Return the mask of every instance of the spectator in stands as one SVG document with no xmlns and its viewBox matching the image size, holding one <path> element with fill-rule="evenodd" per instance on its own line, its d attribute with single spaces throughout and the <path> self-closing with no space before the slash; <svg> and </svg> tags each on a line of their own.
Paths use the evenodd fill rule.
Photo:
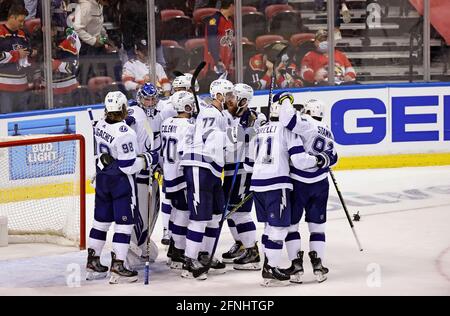
<svg viewBox="0 0 450 316">
<path fill-rule="evenodd" d="M 328 34 L 326 30 L 318 30 L 315 36 L 315 42 L 314 42 L 316 49 L 307 53 L 302 60 L 301 65 L 301 75 L 305 84 L 312 85 L 326 85 L 328 81 Z M 336 49 L 335 50 L 335 65 L 334 69 L 335 77 L 335 82 L 338 84 L 350 84 L 355 83 L 356 73 L 350 62 L 344 53 Z"/>
<path fill-rule="evenodd" d="M 37 8 L 39 0 L 24 0 L 24 3 L 25 7 L 29 13 L 29 14 L 26 19 L 31 19 L 36 17 Z"/>
<path fill-rule="evenodd" d="M 28 81 L 27 77 L 28 71 L 28 67 L 31 66 L 28 59 L 32 52 L 28 39 L 23 29 L 24 22 L 28 12 L 23 5 L 12 5 L 9 9 L 7 23 L 0 25 L 0 87 L 1 113 L 7 113 L 26 109 L 28 98 Z"/>
<path fill-rule="evenodd" d="M 118 0 L 118 11 L 119 13 L 116 19 L 122 38 L 123 47 L 127 53 L 126 58 L 135 58 L 135 43 L 141 39 L 147 37 L 147 0 Z M 166 64 L 161 43 L 162 26 L 161 23 L 161 11 L 160 6 L 167 0 L 156 0 L 155 4 L 156 16 L 155 14 L 156 34 L 156 53 L 157 62 L 161 64 L 164 68 Z"/>
<path fill-rule="evenodd" d="M 142 85 L 150 81 L 150 68 L 148 64 L 148 48 L 146 39 L 142 39 L 136 43 L 135 49 L 136 55 L 136 59 L 132 59 L 126 62 L 123 67 L 122 80 L 127 91 L 133 92 L 133 97 Z M 156 63 L 156 71 L 157 85 L 163 92 L 164 96 L 169 96 L 171 91 L 171 84 L 162 66 L 158 63 Z"/>
<path fill-rule="evenodd" d="M 301 79 L 300 72 L 295 61 L 294 56 L 290 57 L 288 53 L 287 53 L 282 56 L 280 64 L 276 67 L 276 79 L 277 87 L 282 89 L 289 88 L 298 88 L 303 86 L 303 83 Z"/>
<path fill-rule="evenodd" d="M 249 63 L 244 76 L 244 81 L 250 85 L 256 90 L 270 89 L 272 75 L 274 70 L 274 65 L 272 61 L 271 62 L 266 54 L 257 53 L 249 59 Z M 275 88 L 297 88 L 303 86 L 295 61 L 286 54 L 282 58 L 281 62 L 275 67 Z M 266 51 L 270 50 L 270 47 L 266 47 Z"/>
<path fill-rule="evenodd" d="M 54 105 L 56 108 L 61 107 L 73 106 L 79 104 L 78 100 L 76 100 L 76 94 L 79 84 L 77 80 L 76 74 L 79 64 L 79 47 L 77 35 L 76 33 L 70 31 L 66 34 L 59 32 L 59 25 L 58 21 L 52 19 L 51 33 L 52 37 L 52 58 L 53 84 L 52 84 L 54 99 Z M 43 82 L 44 75 L 45 71 L 44 66 L 43 59 L 40 65 L 41 67 L 38 81 Z M 45 83 L 43 83 L 43 88 L 45 87 Z"/>
<path fill-rule="evenodd" d="M 80 55 L 98 55 L 110 52 L 116 49 L 110 40 L 108 40 L 106 31 L 103 25 L 104 20 L 103 15 L 103 6 L 108 4 L 108 0 L 79 0 L 79 4 L 75 11 L 74 29 L 78 34 L 82 43 L 82 46 L 80 51 Z"/>
<path fill-rule="evenodd" d="M 251 86 L 256 90 L 264 90 L 270 88 L 271 80 L 274 66 L 273 63 L 268 60 L 266 54 L 257 53 L 249 59 L 249 64 L 246 70 L 244 77 L 244 81 Z"/>
<path fill-rule="evenodd" d="M 208 69 L 214 71 L 220 76 L 226 72 L 233 77 L 234 69 L 233 61 L 234 31 L 233 18 L 235 9 L 234 0 L 221 0 L 221 7 L 219 11 L 206 20 L 206 32 L 205 30 L 206 46 L 204 52 L 205 56 L 204 57 L 208 65 Z"/>
</svg>

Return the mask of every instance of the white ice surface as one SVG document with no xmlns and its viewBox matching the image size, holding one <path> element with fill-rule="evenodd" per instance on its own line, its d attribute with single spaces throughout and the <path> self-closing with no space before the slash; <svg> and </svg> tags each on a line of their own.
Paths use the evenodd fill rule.
<svg viewBox="0 0 450 316">
<path fill-rule="evenodd" d="M 260 272 L 233 271 L 231 266 L 225 275 L 211 276 L 206 281 L 186 280 L 181 278 L 178 272 L 170 270 L 165 263 L 164 249 L 159 243 L 162 233 L 160 217 L 153 237 L 160 246 L 160 254 L 156 262 L 151 265 L 151 282 L 147 287 L 142 284 L 143 271 L 139 270 L 140 280 L 137 284 L 111 286 L 104 280 L 90 282 L 84 281 L 85 253 L 72 248 L 50 245 L 11 245 L 0 249 L 0 295 L 171 295 L 190 296 L 213 295 L 298 295 L 450 295 L 450 167 L 412 168 L 335 172 L 351 213 L 360 212 L 362 221 L 354 223 L 364 248 L 364 252 L 359 252 L 348 224 L 337 198 L 334 188 L 330 182 L 329 220 L 327 226 L 327 251 L 325 264 L 330 270 L 328 281 L 321 284 L 314 283 L 309 261 L 305 259 L 305 284 L 279 288 L 264 288 L 259 285 L 261 278 Z M 228 228 L 224 227 L 218 249 L 219 254 L 227 250 L 233 242 Z M 309 237 L 306 225 L 302 222 L 300 230 L 303 240 L 303 246 L 307 251 Z M 92 217 L 92 196 L 89 196 L 87 221 L 89 225 Z M 106 250 L 101 258 L 106 265 L 110 259 Z M 258 225 L 258 236 L 262 227 Z M 289 265 L 286 257 L 284 265 Z"/>
</svg>

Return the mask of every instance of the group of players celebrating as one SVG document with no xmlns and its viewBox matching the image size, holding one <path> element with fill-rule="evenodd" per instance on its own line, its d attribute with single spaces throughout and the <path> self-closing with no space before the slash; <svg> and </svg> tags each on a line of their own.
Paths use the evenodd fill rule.
<svg viewBox="0 0 450 316">
<path fill-rule="evenodd" d="M 150 238 L 159 208 L 159 200 L 148 194 L 155 182 L 155 174 L 163 174 L 162 197 L 163 223 L 169 234 L 168 263 L 172 269 L 182 269 L 181 277 L 203 280 L 209 275 L 226 272 L 226 264 L 232 264 L 235 270 L 262 270 L 263 286 L 286 285 L 290 282 L 301 283 L 303 272 L 303 254 L 299 229 L 299 223 L 304 213 L 310 231 L 309 256 L 317 282 L 325 281 L 328 269 L 324 267 L 326 209 L 329 189 L 328 170 L 338 161 L 331 130 L 323 123 L 324 105 L 320 100 L 309 100 L 300 107 L 294 104 L 294 96 L 287 92 L 276 93 L 271 103 L 269 118 L 249 107 L 254 90 L 246 84 L 234 84 L 222 78 L 211 83 L 209 98 L 201 99 L 195 95 L 198 85 L 191 87 L 192 74 L 185 74 L 174 79 L 172 97 L 160 100 L 157 88 L 151 83 L 144 84 L 138 92 L 136 100 L 129 100 L 120 92 L 110 92 L 105 99 L 105 117 L 93 125 L 97 168 L 94 219 L 88 242 L 87 280 L 105 277 L 110 269 L 110 284 L 135 282 L 139 279 L 135 264 L 154 256 L 149 249 Z M 227 222 L 235 243 L 219 260 L 214 255 L 223 222 Z M 100 257 L 110 225 L 115 223 L 110 268 L 101 264 Z M 252 212 L 254 202 L 257 221 L 265 224 L 260 243 L 265 260 L 262 264 Z M 280 268 L 284 243 L 292 266 Z"/>
</svg>

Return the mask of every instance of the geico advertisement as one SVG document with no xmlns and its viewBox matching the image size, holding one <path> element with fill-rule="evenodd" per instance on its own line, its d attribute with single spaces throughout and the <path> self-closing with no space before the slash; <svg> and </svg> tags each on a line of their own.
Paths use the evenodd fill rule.
<svg viewBox="0 0 450 316">
<path fill-rule="evenodd" d="M 295 102 L 303 104 L 310 99 L 321 99 L 326 105 L 325 120 L 332 130 L 337 144 L 339 153 L 344 156 L 356 156 L 419 153 L 450 152 L 450 87 L 419 87 L 415 88 L 392 88 L 343 90 L 312 92 L 300 92 L 294 93 Z M 267 96 L 257 96 L 254 101 L 253 106 L 265 106 L 267 102 Z"/>
</svg>

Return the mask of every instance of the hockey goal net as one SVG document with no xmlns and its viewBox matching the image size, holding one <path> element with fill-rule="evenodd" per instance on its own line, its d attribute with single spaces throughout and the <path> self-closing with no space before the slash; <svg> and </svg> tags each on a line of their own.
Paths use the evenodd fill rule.
<svg viewBox="0 0 450 316">
<path fill-rule="evenodd" d="M 74 246 L 85 249 L 85 188 L 86 184 L 85 173 L 85 141 L 82 135 L 73 134 L 52 136 L 48 135 L 16 136 L 0 138 L 0 216 L 8 217 L 8 234 L 10 243 L 28 243 L 32 242 L 51 243 Z"/>
</svg>

